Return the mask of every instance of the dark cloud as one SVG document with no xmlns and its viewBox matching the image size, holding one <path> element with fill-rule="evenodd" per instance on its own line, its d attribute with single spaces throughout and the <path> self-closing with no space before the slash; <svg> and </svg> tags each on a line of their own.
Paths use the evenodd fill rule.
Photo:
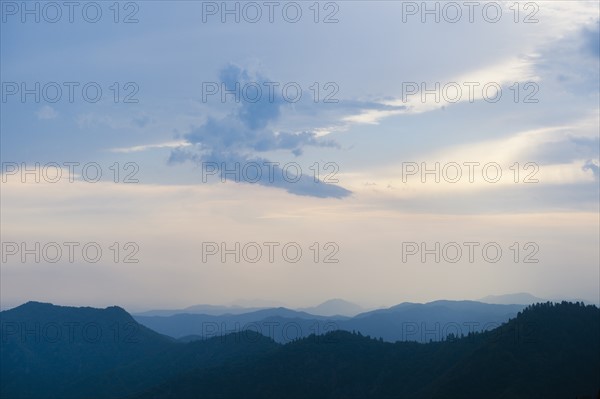
<svg viewBox="0 0 600 399">
<path fill-rule="evenodd" d="M 554 142 L 540 144 L 531 152 L 531 158 L 542 164 L 568 163 L 580 159 L 596 158 L 598 155 L 598 148 L 600 148 L 599 137 L 594 137 L 590 138 L 586 137 L 569 137 L 562 140 Z"/>
<path fill-rule="evenodd" d="M 583 29 L 584 45 L 584 51 L 593 55 L 600 58 L 600 22 L 598 22 L 594 29 Z"/>
<path fill-rule="evenodd" d="M 234 65 L 229 65 L 221 70 L 219 76 L 221 88 L 233 92 L 248 86 L 249 93 L 246 97 L 242 96 L 237 103 L 234 94 L 228 94 L 227 101 L 235 104 L 235 108 L 226 118 L 218 119 L 209 117 L 205 123 L 183 136 L 185 140 L 194 145 L 194 150 L 183 148 L 174 150 L 171 155 L 170 162 L 189 160 L 202 164 L 208 163 L 222 165 L 219 169 L 233 170 L 238 165 L 244 165 L 251 162 L 262 165 L 262 178 L 252 183 L 282 188 L 291 193 L 301 195 L 342 198 L 352 193 L 341 187 L 313 180 L 313 177 L 305 174 L 287 179 L 283 176 L 283 170 L 278 166 L 263 166 L 270 161 L 256 155 L 257 153 L 278 150 L 286 150 L 299 157 L 306 146 L 340 148 L 336 142 L 320 138 L 313 132 L 308 131 L 294 132 L 276 132 L 268 125 L 279 118 L 282 107 L 285 103 L 280 90 L 267 90 L 271 82 L 261 75 L 253 76 L 248 72 Z M 255 85 L 264 89 L 259 97 L 252 91 Z M 221 101 L 221 96 L 215 96 L 216 101 Z M 254 101 L 247 101 L 248 97 Z"/>
</svg>

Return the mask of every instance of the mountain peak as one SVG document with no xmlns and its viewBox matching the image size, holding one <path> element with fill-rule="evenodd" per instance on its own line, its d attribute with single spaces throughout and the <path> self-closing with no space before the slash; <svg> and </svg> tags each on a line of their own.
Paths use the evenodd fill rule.
<svg viewBox="0 0 600 399">
<path fill-rule="evenodd" d="M 100 311 L 104 310 L 108 311 L 112 311 L 123 312 L 128 314 L 124 308 L 115 305 L 104 308 L 97 308 L 86 306 L 76 307 L 78 306 L 73 306 L 57 305 L 52 303 L 46 302 L 32 301 L 28 301 L 28 302 L 8 310 L 38 310 L 59 309 L 66 310 L 70 309 L 73 310 L 78 309 L 82 310 L 86 309 Z"/>
<path fill-rule="evenodd" d="M 29 301 L 25 303 L 15 308 L 39 308 L 55 306 L 52 303 L 35 301 Z"/>
<path fill-rule="evenodd" d="M 338 298 L 333 298 L 313 307 L 301 308 L 296 310 L 320 316 L 347 316 L 352 317 L 365 311 L 365 309 L 354 303 Z"/>
</svg>

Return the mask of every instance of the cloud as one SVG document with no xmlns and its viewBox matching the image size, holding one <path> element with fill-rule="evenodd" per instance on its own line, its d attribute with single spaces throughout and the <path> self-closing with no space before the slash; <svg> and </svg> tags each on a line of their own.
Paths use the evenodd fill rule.
<svg viewBox="0 0 600 399">
<path fill-rule="evenodd" d="M 600 169 L 598 160 L 587 160 L 582 169 L 585 170 L 591 170 L 593 173 L 596 180 L 600 179 Z"/>
<path fill-rule="evenodd" d="M 275 130 L 269 125 L 280 117 L 281 108 L 286 102 L 276 90 L 254 97 L 254 94 L 247 94 L 253 101 L 235 99 L 232 94 L 225 98 L 236 104 L 232 112 L 224 118 L 208 117 L 204 124 L 194 128 L 184 136 L 186 143 L 194 146 L 194 150 L 187 148 L 177 148 L 171 152 L 170 162 L 179 162 L 191 160 L 204 166 L 208 163 L 219 165 L 219 173 L 223 176 L 222 172 L 249 164 L 260 165 L 260 172 L 256 171 L 259 179 L 250 183 L 282 188 L 293 194 L 320 197 L 342 198 L 352 193 L 341 187 L 319 181 L 306 174 L 293 173 L 288 176 L 281 167 L 255 154 L 270 151 L 283 150 L 288 151 L 296 156 L 300 156 L 306 146 L 340 148 L 336 142 L 319 138 L 317 132 L 311 131 L 289 132 Z M 249 71 L 234 65 L 229 65 L 220 71 L 220 90 L 237 91 L 241 87 L 250 87 L 255 84 L 261 87 L 268 87 L 271 82 L 259 74 L 251 75 Z"/>
<path fill-rule="evenodd" d="M 141 128 L 143 128 L 147 126 L 150 122 L 152 122 L 151 118 L 146 115 L 142 115 L 144 116 L 132 118 L 132 121 L 135 125 Z"/>
<path fill-rule="evenodd" d="M 140 152 L 152 149 L 171 148 L 178 148 L 183 147 L 191 145 L 185 141 L 170 141 L 172 142 L 167 142 L 155 144 L 150 144 L 127 147 L 116 148 L 110 149 L 110 152 L 121 153 L 125 153 Z"/>
<path fill-rule="evenodd" d="M 597 22 L 595 27 L 591 29 L 585 28 L 583 30 L 584 44 L 583 48 L 585 52 L 597 57 L 600 57 L 600 22 Z"/>
<path fill-rule="evenodd" d="M 567 163 L 575 160 L 582 159 L 594 158 L 598 157 L 598 150 L 600 142 L 598 137 L 593 137 L 571 136 L 569 131 L 569 135 L 566 134 L 562 137 L 556 137 L 551 140 L 545 141 L 539 141 L 529 154 L 530 159 L 536 159 L 546 164 L 561 163 Z"/>
<path fill-rule="evenodd" d="M 37 117 L 42 120 L 46 120 L 55 119 L 58 115 L 57 111 L 55 110 L 51 106 L 45 105 L 44 104 L 36 113 Z"/>
<path fill-rule="evenodd" d="M 597 115 L 593 115 L 563 126 L 554 125 L 520 131 L 507 130 L 501 137 L 463 143 L 436 149 L 425 148 L 411 153 L 411 158 L 405 158 L 403 162 L 384 164 L 378 167 L 340 174 L 340 181 L 353 192 L 355 197 L 362 200 L 367 196 L 379 201 L 399 204 L 406 210 L 433 212 L 509 212 L 516 211 L 527 212 L 543 210 L 567 209 L 574 210 L 597 210 L 599 169 L 598 154 Z M 483 167 L 489 163 L 496 163 L 502 171 L 498 181 L 491 183 L 484 178 Z M 448 176 L 452 176 L 453 164 L 459 165 L 460 177 L 457 181 L 444 177 L 444 168 L 449 165 Z M 478 162 L 473 171 L 473 182 L 469 181 L 470 173 L 465 162 Z M 403 169 L 407 163 L 413 163 L 414 174 L 405 173 Z M 432 173 L 426 173 L 426 169 L 433 171 L 437 163 L 437 177 Z M 517 167 L 520 173 L 515 173 Z"/>
</svg>

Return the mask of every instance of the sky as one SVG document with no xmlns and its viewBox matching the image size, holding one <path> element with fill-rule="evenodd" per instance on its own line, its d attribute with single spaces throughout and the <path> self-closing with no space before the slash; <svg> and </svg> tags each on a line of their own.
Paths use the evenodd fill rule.
<svg viewBox="0 0 600 399">
<path fill-rule="evenodd" d="M 0 306 L 5 309 L 32 300 L 65 304 L 99 306 L 119 305 L 134 310 L 216 304 L 310 306 L 337 297 L 371 307 L 446 299 L 475 299 L 490 295 L 524 292 L 543 298 L 600 302 L 599 134 L 600 129 L 599 6 L 596 1 L 420 2 L 401 1 L 265 2 L 141 1 L 127 2 L 18 2 L 1 0 L 0 76 L 1 236 Z"/>
</svg>

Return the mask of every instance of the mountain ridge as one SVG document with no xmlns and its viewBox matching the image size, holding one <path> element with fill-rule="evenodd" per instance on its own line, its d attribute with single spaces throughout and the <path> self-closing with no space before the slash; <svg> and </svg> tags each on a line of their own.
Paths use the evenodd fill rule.
<svg viewBox="0 0 600 399">
<path fill-rule="evenodd" d="M 568 303 L 554 304 L 549 302 L 525 307 L 506 322 L 487 331 L 450 334 L 435 342 L 419 343 L 414 341 L 389 343 L 366 334 L 336 330 L 294 339 L 286 344 L 276 343 L 272 338 L 250 330 L 234 332 L 188 343 L 178 342 L 140 325 L 119 306 L 104 309 L 57 306 L 50 304 L 31 303 L 0 313 L 2 337 L 0 351 L 0 399 L 57 399 L 174 398 L 217 397 L 272 398 L 285 396 L 291 398 L 321 397 L 424 398 L 460 397 L 469 398 L 591 397 L 598 391 L 600 371 L 600 311 L 596 306 Z M 63 324 L 76 322 L 93 323 L 106 331 L 122 320 L 134 320 L 137 340 L 105 334 L 98 341 L 63 335 L 60 340 L 32 338 L 32 329 L 24 336 L 10 329 L 23 322 Z"/>
</svg>

